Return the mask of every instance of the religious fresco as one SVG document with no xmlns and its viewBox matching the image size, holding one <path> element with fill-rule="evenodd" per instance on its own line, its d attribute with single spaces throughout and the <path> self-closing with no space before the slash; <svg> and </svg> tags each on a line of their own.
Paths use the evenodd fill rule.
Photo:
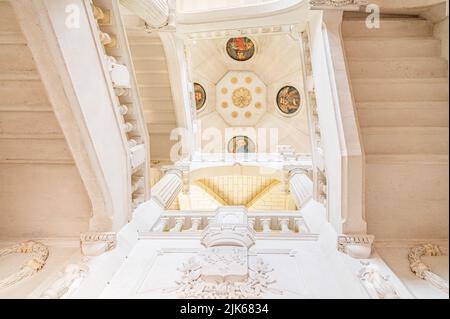
<svg viewBox="0 0 450 319">
<path fill-rule="evenodd" d="M 246 37 L 240 37 L 236 38 L 232 38 L 228 40 L 226 47 L 227 52 L 230 57 L 235 60 L 241 62 L 246 61 L 252 58 L 255 52 L 255 46 L 252 40 Z"/>
<path fill-rule="evenodd" d="M 197 83 L 194 83 L 195 98 L 196 104 L 196 109 L 197 111 L 201 110 L 204 106 L 206 102 L 206 93 L 204 87 Z"/>
<path fill-rule="evenodd" d="M 291 86 L 285 86 L 278 92 L 277 97 L 277 104 L 279 109 L 282 113 L 290 115 L 298 111 L 301 105 L 300 106 L 301 99 L 299 91 L 295 87 Z"/>
<path fill-rule="evenodd" d="M 233 138 L 229 141 L 228 148 L 228 152 L 231 153 L 235 154 L 240 153 L 255 153 L 256 151 L 256 147 L 253 141 L 251 140 L 246 136 L 237 136 Z"/>
</svg>

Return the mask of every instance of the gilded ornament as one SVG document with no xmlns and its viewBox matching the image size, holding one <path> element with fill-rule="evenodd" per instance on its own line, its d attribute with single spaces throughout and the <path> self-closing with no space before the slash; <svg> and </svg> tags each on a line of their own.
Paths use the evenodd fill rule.
<svg viewBox="0 0 450 319">
<path fill-rule="evenodd" d="M 232 99 L 233 103 L 236 107 L 243 108 L 248 107 L 252 101 L 252 97 L 251 92 L 246 88 L 242 87 L 235 90 L 232 95 Z"/>
</svg>

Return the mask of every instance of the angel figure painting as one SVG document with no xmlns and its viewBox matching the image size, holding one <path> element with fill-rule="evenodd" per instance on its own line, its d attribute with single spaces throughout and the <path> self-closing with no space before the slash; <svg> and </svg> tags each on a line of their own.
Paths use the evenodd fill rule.
<svg viewBox="0 0 450 319">
<path fill-rule="evenodd" d="M 283 113 L 288 115 L 296 113 L 299 109 L 301 105 L 300 106 L 301 99 L 299 91 L 295 87 L 291 86 L 285 86 L 278 92 L 277 97 L 277 103 L 279 110 Z"/>
<path fill-rule="evenodd" d="M 228 40 L 226 47 L 227 52 L 230 57 L 235 60 L 241 62 L 246 61 L 252 58 L 255 52 L 255 46 L 253 42 L 250 38 L 246 37 L 239 37 L 237 38 L 232 38 Z"/>
</svg>

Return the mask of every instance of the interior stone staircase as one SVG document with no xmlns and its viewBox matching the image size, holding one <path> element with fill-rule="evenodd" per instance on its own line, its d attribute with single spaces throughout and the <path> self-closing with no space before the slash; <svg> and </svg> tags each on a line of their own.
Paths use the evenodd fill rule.
<svg viewBox="0 0 450 319">
<path fill-rule="evenodd" d="M 52 108 L 26 40 L 22 33 L 13 9 L 8 2 L 0 0 L 0 157 L 0 237 L 71 236 L 77 236 L 81 232 L 87 230 L 91 212 L 90 202 L 70 151 Z M 51 219 L 52 223 L 47 222 Z"/>
<path fill-rule="evenodd" d="M 149 33 L 144 31 L 144 23 L 140 18 L 124 9 L 124 15 L 130 47 L 140 90 L 141 99 L 144 105 L 145 117 L 148 124 L 148 130 L 150 135 L 152 160 L 165 162 L 169 160 L 170 149 L 174 142 L 170 140 L 170 134 L 173 129 L 177 127 L 168 68 L 164 48 L 157 32 Z"/>
<path fill-rule="evenodd" d="M 342 28 L 345 49 L 366 157 L 365 186 L 365 203 L 369 232 L 376 235 L 378 239 L 409 238 L 448 238 L 448 233 L 448 95 L 448 62 L 441 55 L 441 42 L 433 36 L 433 23 L 417 17 L 382 16 L 380 29 L 366 29 L 364 17 L 352 15 L 344 16 Z"/>
</svg>

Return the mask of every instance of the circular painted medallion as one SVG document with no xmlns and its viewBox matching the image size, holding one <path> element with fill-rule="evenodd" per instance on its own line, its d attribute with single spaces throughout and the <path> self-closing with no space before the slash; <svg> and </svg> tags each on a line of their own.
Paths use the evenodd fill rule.
<svg viewBox="0 0 450 319">
<path fill-rule="evenodd" d="M 205 90 L 202 85 L 201 85 L 198 83 L 194 83 L 195 98 L 196 104 L 196 109 L 197 111 L 201 110 L 204 106 L 206 102 L 206 94 Z"/>
<path fill-rule="evenodd" d="M 283 113 L 288 115 L 292 114 L 296 112 L 300 109 L 300 105 L 301 99 L 299 91 L 295 87 L 291 86 L 285 86 L 278 92 L 277 97 L 277 103 L 279 110 Z"/>
<path fill-rule="evenodd" d="M 228 144 L 228 152 L 231 153 L 235 154 L 240 153 L 255 153 L 256 151 L 256 147 L 253 141 L 246 136 L 236 136 L 231 139 Z"/>
<path fill-rule="evenodd" d="M 226 47 L 227 52 L 230 57 L 235 60 L 241 62 L 246 61 L 252 58 L 255 52 L 255 46 L 253 42 L 250 38 L 246 37 L 238 37 L 236 38 L 232 38 L 228 40 Z"/>
</svg>

